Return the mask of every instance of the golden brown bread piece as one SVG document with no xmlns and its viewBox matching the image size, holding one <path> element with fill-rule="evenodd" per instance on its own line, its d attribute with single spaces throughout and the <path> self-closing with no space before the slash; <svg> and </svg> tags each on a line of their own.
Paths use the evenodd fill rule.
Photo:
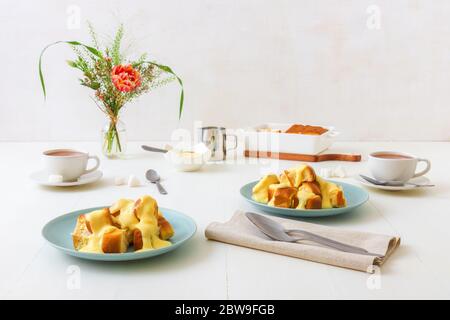
<svg viewBox="0 0 450 320">
<path fill-rule="evenodd" d="M 305 206 L 305 209 L 322 209 L 322 201 L 321 197 L 317 196 L 308 199 Z"/>
<path fill-rule="evenodd" d="M 136 216 L 139 220 L 143 220 L 142 219 L 143 214 L 149 213 L 152 214 L 156 214 L 158 210 L 158 208 L 156 200 L 155 200 L 149 196 L 145 196 L 136 200 L 135 204 L 135 208 L 134 210 Z"/>
<path fill-rule="evenodd" d="M 321 194 L 320 184 L 316 181 L 312 182 L 303 182 L 299 188 L 299 190 L 305 190 L 317 195 L 321 196 L 322 192 Z"/>
<path fill-rule="evenodd" d="M 113 221 L 114 225 L 121 229 L 126 230 L 129 243 L 133 243 L 133 234 L 135 225 L 139 223 L 139 220 L 136 215 L 136 201 L 129 199 L 120 199 L 110 207 L 111 216 Z"/>
<path fill-rule="evenodd" d="M 161 238 L 161 228 L 158 222 L 158 218 L 162 215 L 158 208 L 156 200 L 149 196 L 143 196 L 136 204 L 136 215 L 140 221 L 135 227 L 133 241 L 138 241 L 135 245 L 136 250 L 149 250 L 158 249 L 169 245 L 171 243 Z M 170 236 L 173 230 L 168 222 L 166 220 L 165 227 L 166 237 Z"/>
<path fill-rule="evenodd" d="M 82 214 L 78 216 L 76 225 L 73 233 L 72 234 L 72 239 L 74 248 L 78 251 L 79 250 L 87 244 L 89 237 L 91 234 L 90 228 L 88 227 L 88 223 L 86 219 L 84 214 Z"/>
<path fill-rule="evenodd" d="M 313 182 L 303 182 L 298 189 L 297 197 L 299 198 L 299 202 L 300 208 L 309 209 L 322 209 L 322 195 L 320 185 L 317 181 Z"/>
<path fill-rule="evenodd" d="M 134 249 L 135 251 L 140 250 L 141 250 L 143 246 L 143 242 L 142 233 L 139 229 L 135 229 L 133 235 L 133 243 Z"/>
<path fill-rule="evenodd" d="M 279 183 L 279 180 L 276 174 L 270 174 L 265 176 L 253 187 L 252 192 L 252 198 L 256 201 L 262 203 L 266 203 L 270 200 L 269 197 L 269 189 L 270 185 Z"/>
<path fill-rule="evenodd" d="M 343 191 L 335 189 L 336 190 L 331 191 L 330 194 L 330 199 L 332 207 L 336 208 L 345 207 L 346 205 L 346 199 L 345 199 Z"/>
<path fill-rule="evenodd" d="M 277 188 L 281 186 L 280 184 L 271 184 L 273 185 L 269 185 L 268 192 L 268 201 L 266 202 L 269 202 L 273 197 L 274 193 Z"/>
<path fill-rule="evenodd" d="M 328 129 L 318 126 L 305 125 L 297 124 L 293 124 L 289 129 L 284 132 L 287 133 L 300 134 L 311 135 L 321 135 L 326 132 L 328 131 Z"/>
<path fill-rule="evenodd" d="M 346 200 L 342 188 L 334 183 L 330 182 L 318 177 L 317 181 L 320 185 L 322 192 L 322 208 L 329 208 L 346 207 Z"/>
<path fill-rule="evenodd" d="M 109 208 L 103 208 L 105 209 L 96 210 L 89 213 L 78 216 L 76 225 L 72 235 L 73 245 L 76 250 L 86 250 L 87 247 L 91 252 L 102 253 L 120 253 L 126 251 L 128 244 L 126 240 L 125 231 L 121 230 L 113 225 L 111 218 Z"/>
<path fill-rule="evenodd" d="M 284 171 L 287 171 L 287 175 L 291 182 L 292 180 L 293 182 L 293 186 L 297 188 L 299 188 L 303 182 L 312 182 L 316 181 L 316 175 L 314 170 L 311 166 L 304 164 L 303 164 L 299 166 L 300 167 L 290 169 Z"/>
<path fill-rule="evenodd" d="M 134 206 L 134 211 L 133 209 L 134 214 L 138 221 L 140 221 L 141 216 L 138 216 L 138 210 L 142 202 L 141 198 L 139 198 L 135 201 Z"/>
<path fill-rule="evenodd" d="M 297 196 L 297 194 L 293 196 L 291 206 L 290 208 L 297 208 L 299 204 L 299 200 Z"/>
<path fill-rule="evenodd" d="M 158 225 L 160 229 L 160 238 L 164 240 L 167 240 L 171 238 L 174 234 L 174 230 L 172 226 L 166 218 L 165 220 L 165 218 L 159 210 L 158 212 Z"/>
<path fill-rule="evenodd" d="M 96 210 L 89 213 L 85 215 L 86 224 L 88 229 L 91 233 L 94 233 L 98 231 L 98 228 L 100 228 L 104 225 L 113 225 L 113 223 L 109 209 L 110 208 L 104 208 L 102 209 Z"/>
<path fill-rule="evenodd" d="M 296 195 L 297 193 L 297 189 L 293 187 L 277 186 L 273 191 L 273 195 L 270 200 L 268 204 L 268 205 L 276 207 L 291 208 L 297 203 Z"/>
<path fill-rule="evenodd" d="M 299 202 L 296 208 L 301 209 L 321 209 L 322 207 L 322 199 L 320 195 L 315 194 L 307 189 L 308 188 L 300 188 L 297 194 L 297 198 L 299 199 Z"/>
<path fill-rule="evenodd" d="M 121 229 L 126 229 L 129 243 L 133 245 L 134 239 L 134 232 L 137 224 L 139 224 L 142 213 L 143 200 L 145 196 L 134 201 L 126 199 L 121 199 L 112 206 L 111 205 L 110 211 L 113 217 L 113 221 L 117 222 Z M 174 230 L 170 223 L 165 218 L 158 208 L 156 202 L 150 201 L 150 205 L 145 209 L 149 212 L 153 212 L 157 211 L 157 221 L 160 231 L 160 235 L 161 239 L 166 240 L 170 238 L 174 235 Z"/>
<path fill-rule="evenodd" d="M 279 176 L 279 183 L 282 185 L 286 186 L 295 187 L 295 173 L 292 173 L 288 170 L 283 170 L 283 171 Z"/>
<path fill-rule="evenodd" d="M 125 230 L 118 229 L 114 229 L 110 231 L 103 234 L 102 243 L 102 251 L 105 253 L 123 253 L 127 251 L 128 246 L 128 242 Z"/>
</svg>

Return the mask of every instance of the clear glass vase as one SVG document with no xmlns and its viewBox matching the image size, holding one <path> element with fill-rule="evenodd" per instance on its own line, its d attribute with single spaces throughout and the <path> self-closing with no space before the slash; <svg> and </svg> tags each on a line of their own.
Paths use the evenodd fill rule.
<svg viewBox="0 0 450 320">
<path fill-rule="evenodd" d="M 119 120 L 115 121 L 116 122 L 109 120 L 105 125 L 102 130 L 101 134 L 102 144 L 102 151 L 105 156 L 109 158 L 118 158 L 122 157 L 125 153 L 127 144 L 127 135 L 126 128 L 123 122 Z"/>
</svg>

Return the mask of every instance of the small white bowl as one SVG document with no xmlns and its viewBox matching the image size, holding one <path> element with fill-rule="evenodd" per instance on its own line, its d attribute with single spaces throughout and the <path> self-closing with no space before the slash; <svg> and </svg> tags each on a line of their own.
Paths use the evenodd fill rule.
<svg viewBox="0 0 450 320">
<path fill-rule="evenodd" d="M 207 146 L 203 143 L 199 143 L 191 147 L 187 146 L 178 146 L 172 149 L 165 153 L 165 157 L 168 161 L 172 163 L 176 170 L 186 172 L 199 170 L 211 157 L 211 152 Z"/>
</svg>

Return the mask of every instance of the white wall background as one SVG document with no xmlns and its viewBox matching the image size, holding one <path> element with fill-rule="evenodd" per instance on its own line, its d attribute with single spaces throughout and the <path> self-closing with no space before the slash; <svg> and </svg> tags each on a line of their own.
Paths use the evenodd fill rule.
<svg viewBox="0 0 450 320">
<path fill-rule="evenodd" d="M 185 113 L 181 122 L 177 121 L 178 89 L 176 83 L 145 96 L 128 107 L 123 116 L 131 139 L 166 139 L 177 126 L 191 128 L 195 119 L 207 124 L 218 124 L 234 128 L 265 122 L 300 122 L 333 125 L 343 133 L 340 138 L 350 140 L 450 140 L 450 1 L 442 0 L 334 0 L 164 0 L 120 1 L 2 0 L 0 14 L 0 140 L 96 140 L 105 117 L 98 111 L 89 97 L 91 91 L 78 85 L 78 72 L 65 66 L 65 60 L 72 57 L 71 49 L 63 46 L 52 48 L 45 57 L 44 65 L 48 89 L 48 100 L 44 105 L 37 75 L 38 55 L 43 46 L 56 40 L 73 40 L 89 41 L 85 20 L 91 20 L 106 41 L 119 22 L 124 22 L 127 30 L 127 52 L 137 54 L 147 50 L 153 58 L 174 68 L 184 80 L 186 93 Z M 71 4 L 81 8 L 81 29 L 67 29 L 68 8 Z M 381 11 L 381 29 L 367 28 L 369 5 L 377 5 Z"/>
</svg>

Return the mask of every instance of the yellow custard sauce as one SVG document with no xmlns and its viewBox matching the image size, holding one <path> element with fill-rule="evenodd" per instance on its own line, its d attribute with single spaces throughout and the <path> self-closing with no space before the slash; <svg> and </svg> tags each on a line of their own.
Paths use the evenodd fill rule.
<svg viewBox="0 0 450 320">
<path fill-rule="evenodd" d="M 159 238 L 158 215 L 158 209 L 156 201 L 152 198 L 148 196 L 140 197 L 140 201 L 139 205 L 136 209 L 136 216 L 141 220 L 135 227 L 141 231 L 143 243 L 143 247 L 139 251 L 149 250 L 153 249 L 157 249 L 171 245 L 169 241 L 162 240 Z"/>
<path fill-rule="evenodd" d="M 112 225 L 108 209 L 101 209 L 92 212 L 86 215 L 86 219 L 89 223 L 92 234 L 89 236 L 88 240 L 87 245 L 80 249 L 80 252 L 103 253 L 102 246 L 103 245 L 102 241 L 105 234 L 119 229 Z"/>
<path fill-rule="evenodd" d="M 174 235 L 173 227 L 164 217 L 158 208 L 157 201 L 150 196 L 143 196 L 135 201 L 130 199 L 120 199 L 109 208 L 102 209 L 93 211 L 84 215 L 80 215 L 72 235 L 75 249 L 81 252 L 98 253 L 122 253 L 126 252 L 130 244 L 134 245 L 135 252 L 157 249 L 170 246 L 171 242 L 166 240 Z"/>
</svg>

